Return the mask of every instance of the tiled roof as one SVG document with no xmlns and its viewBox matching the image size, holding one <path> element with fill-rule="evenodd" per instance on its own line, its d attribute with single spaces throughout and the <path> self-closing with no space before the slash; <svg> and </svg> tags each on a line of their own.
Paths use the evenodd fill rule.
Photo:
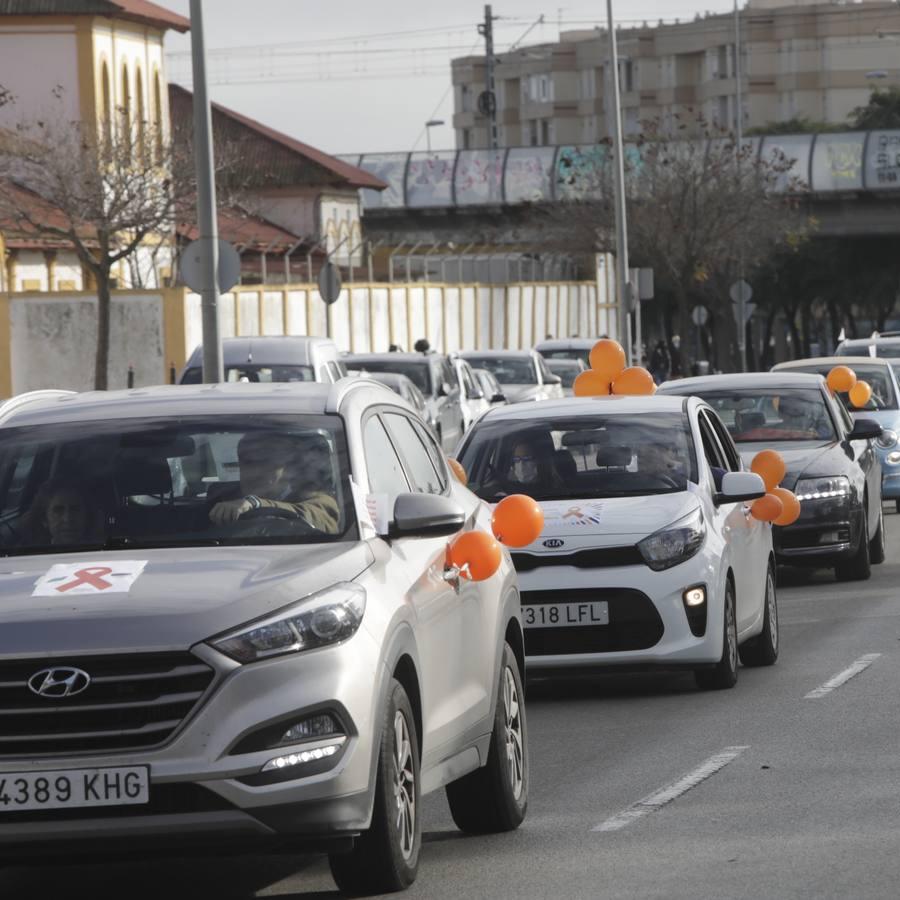
<svg viewBox="0 0 900 900">
<path fill-rule="evenodd" d="M 299 185 L 314 186 L 325 185 L 347 189 L 368 188 L 383 190 L 387 186 L 375 176 L 225 107 L 212 103 L 214 130 L 236 147 L 241 148 L 241 165 L 257 187 L 259 182 L 275 186 Z M 181 86 L 169 84 L 170 108 L 176 134 L 191 124 L 193 112 L 193 94 Z M 235 172 L 240 181 L 242 173 Z"/>
<path fill-rule="evenodd" d="M 170 28 L 183 33 L 190 29 L 190 20 L 148 0 L 0 0 L 0 16 L 29 16 L 52 15 L 62 16 L 81 15 L 95 15 L 116 18 L 123 18 L 163 28 Z"/>
<path fill-rule="evenodd" d="M 301 238 L 263 218 L 235 208 L 220 208 L 217 213 L 219 237 L 241 248 L 254 251 L 268 250 L 273 253 L 285 252 L 296 245 Z M 177 228 L 179 236 L 189 241 L 199 238 L 199 230 L 193 222 L 179 222 Z"/>
</svg>

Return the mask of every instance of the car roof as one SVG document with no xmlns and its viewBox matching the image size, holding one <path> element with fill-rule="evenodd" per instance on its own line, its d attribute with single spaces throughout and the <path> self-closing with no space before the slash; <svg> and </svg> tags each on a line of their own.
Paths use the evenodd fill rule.
<svg viewBox="0 0 900 900">
<path fill-rule="evenodd" d="M 891 362 L 887 359 L 878 357 L 862 356 L 834 356 L 832 357 L 820 357 L 791 361 L 778 364 L 772 369 L 776 371 L 784 371 L 788 369 L 814 366 L 831 367 L 842 365 L 846 366 L 859 365 L 877 365 L 891 367 Z"/>
<path fill-rule="evenodd" d="M 468 360 L 475 358 L 479 359 L 494 358 L 533 358 L 535 351 L 528 349 L 523 350 L 495 350 L 473 351 L 466 351 L 459 354 L 461 358 Z"/>
<path fill-rule="evenodd" d="M 775 389 L 820 387 L 824 380 L 822 376 L 814 373 L 789 373 L 781 371 L 777 372 L 723 374 L 695 377 L 669 381 L 660 386 L 660 392 L 671 395 L 688 396 L 718 390 L 750 390 L 756 388 L 771 388 Z"/>
<path fill-rule="evenodd" d="M 583 368 L 583 363 L 578 359 L 564 359 L 557 358 L 546 360 L 546 364 L 551 368 Z"/>
<path fill-rule="evenodd" d="M 574 338 L 547 339 L 537 343 L 534 349 L 539 352 L 543 350 L 564 349 L 592 349 L 599 339 L 591 338 Z"/>
<path fill-rule="evenodd" d="M 251 363 L 255 365 L 310 365 L 312 361 L 312 354 L 315 348 L 335 344 L 330 338 L 302 336 L 255 336 L 228 338 L 222 341 L 223 364 L 227 367 Z M 198 345 L 192 353 L 186 367 L 195 367 L 202 364 L 202 345 Z"/>
<path fill-rule="evenodd" d="M 332 385 L 312 382 L 270 383 L 235 383 L 163 386 L 108 392 L 99 391 L 48 398 L 43 401 L 30 403 L 12 411 L 8 417 L 2 417 L 2 427 L 61 423 L 79 421 L 187 416 L 272 414 L 319 415 L 336 411 L 350 391 L 366 388 L 397 398 L 386 386 L 368 379 L 346 378 Z"/>
<path fill-rule="evenodd" d="M 486 413 L 479 421 L 518 420 L 532 420 L 552 418 L 568 418 L 573 416 L 593 414 L 647 414 L 657 412 L 682 412 L 686 406 L 684 397 L 654 395 L 637 397 L 629 396 L 595 397 L 582 397 L 514 404 L 496 408 Z"/>
<path fill-rule="evenodd" d="M 888 344 L 895 345 L 900 344 L 900 337 L 896 336 L 877 336 L 875 337 L 846 339 L 840 342 L 839 347 L 853 347 L 858 346 L 863 347 L 876 346 L 880 344 Z"/>
<path fill-rule="evenodd" d="M 341 356 L 346 365 L 352 368 L 354 362 L 372 362 L 376 361 L 414 363 L 429 363 L 433 361 L 439 361 L 443 359 L 442 355 L 430 353 L 426 354 L 410 352 L 386 352 L 384 353 L 349 353 Z"/>
</svg>

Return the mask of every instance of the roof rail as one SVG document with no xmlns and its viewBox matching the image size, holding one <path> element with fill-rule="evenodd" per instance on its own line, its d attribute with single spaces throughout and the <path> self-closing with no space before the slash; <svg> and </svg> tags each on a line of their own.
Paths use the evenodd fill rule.
<svg viewBox="0 0 900 900">
<path fill-rule="evenodd" d="M 379 387 L 395 397 L 397 396 L 390 388 L 370 378 L 355 376 L 347 376 L 332 385 L 326 401 L 326 413 L 333 414 L 337 413 L 346 396 L 354 390 L 360 388 L 366 388 Z"/>
<path fill-rule="evenodd" d="M 39 403 L 60 399 L 71 396 L 75 396 L 77 392 L 68 390 L 56 389 L 43 389 L 19 394 L 0 404 L 0 425 L 6 424 L 9 419 L 23 408 Z"/>
</svg>

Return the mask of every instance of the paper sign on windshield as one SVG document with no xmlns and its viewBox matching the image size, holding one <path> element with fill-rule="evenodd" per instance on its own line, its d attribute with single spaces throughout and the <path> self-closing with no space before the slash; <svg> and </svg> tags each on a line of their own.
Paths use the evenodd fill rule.
<svg viewBox="0 0 900 900">
<path fill-rule="evenodd" d="M 143 561 L 91 562 L 55 565 L 36 582 L 32 597 L 63 597 L 87 594 L 117 594 L 128 593 L 148 563 Z"/>
</svg>

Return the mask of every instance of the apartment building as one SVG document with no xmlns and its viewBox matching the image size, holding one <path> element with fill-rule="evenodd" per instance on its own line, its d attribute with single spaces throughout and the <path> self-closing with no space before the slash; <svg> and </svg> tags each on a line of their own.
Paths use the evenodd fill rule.
<svg viewBox="0 0 900 900">
<path fill-rule="evenodd" d="M 873 87 L 900 83 L 900 6 L 892 0 L 749 0 L 740 12 L 743 113 L 745 129 L 800 118 L 843 125 L 854 108 L 865 104 Z M 659 121 L 666 130 L 675 131 L 682 124 L 696 122 L 698 114 L 721 128 L 736 127 L 737 99 L 735 20 L 733 14 L 706 14 L 693 20 L 617 29 L 623 123 L 626 136 L 635 136 L 647 121 Z M 610 87 L 608 34 L 599 26 L 591 30 L 562 32 L 558 42 L 535 45 L 495 55 L 496 113 L 499 147 L 598 142 L 609 136 Z M 489 120 L 479 109 L 479 97 L 486 89 L 486 57 L 470 56 L 453 60 L 452 75 L 455 94 L 454 128 L 459 149 L 485 148 L 490 145 Z"/>
</svg>

